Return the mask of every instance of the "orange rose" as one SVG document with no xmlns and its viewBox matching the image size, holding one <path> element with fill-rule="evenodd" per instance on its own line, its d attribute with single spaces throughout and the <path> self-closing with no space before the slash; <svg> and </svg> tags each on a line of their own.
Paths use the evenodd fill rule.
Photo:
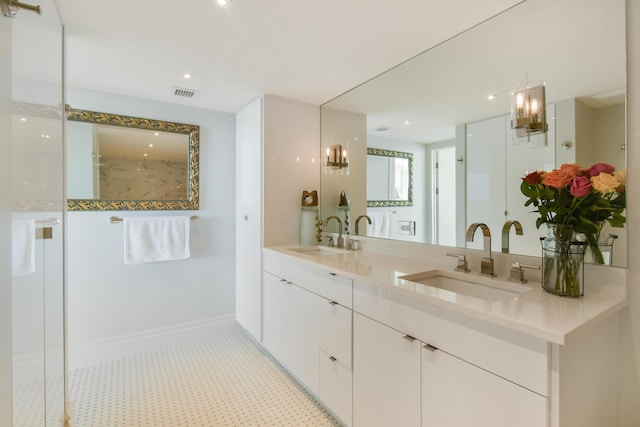
<svg viewBox="0 0 640 427">
<path fill-rule="evenodd" d="M 574 173 L 571 173 L 571 170 L 566 170 L 560 169 L 558 170 L 554 170 L 545 175 L 543 179 L 542 184 L 552 187 L 557 188 L 562 188 L 566 187 L 570 185 L 575 175 Z"/>
<path fill-rule="evenodd" d="M 570 164 L 561 164 L 560 170 L 565 172 L 573 176 L 574 177 L 577 175 L 581 168 L 578 164 L 574 163 Z"/>
<path fill-rule="evenodd" d="M 594 189 L 602 193 L 609 193 L 613 192 L 620 186 L 620 182 L 618 180 L 615 176 L 605 172 L 601 172 L 598 176 L 591 177 L 591 181 Z"/>
</svg>

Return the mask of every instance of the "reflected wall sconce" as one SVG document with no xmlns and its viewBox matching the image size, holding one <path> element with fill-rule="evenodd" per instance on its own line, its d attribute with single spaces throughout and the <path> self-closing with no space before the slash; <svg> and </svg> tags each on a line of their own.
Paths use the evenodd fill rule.
<svg viewBox="0 0 640 427">
<path fill-rule="evenodd" d="M 349 174 L 348 152 L 346 148 L 339 144 L 330 146 L 326 150 L 326 156 L 324 164 L 325 169 L 325 173 L 331 173 L 334 171 L 339 171 L 343 174 Z"/>
<path fill-rule="evenodd" d="M 530 87 L 520 90 L 513 91 L 513 98 L 511 120 L 511 128 L 515 130 L 515 136 L 518 138 L 528 137 L 531 135 L 546 133 L 548 129 L 546 118 L 545 85 L 540 86 Z"/>
</svg>

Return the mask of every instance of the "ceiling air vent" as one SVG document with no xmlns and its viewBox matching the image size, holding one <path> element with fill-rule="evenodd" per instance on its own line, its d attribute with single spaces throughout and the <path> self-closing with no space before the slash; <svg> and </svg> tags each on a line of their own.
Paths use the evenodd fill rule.
<svg viewBox="0 0 640 427">
<path fill-rule="evenodd" d="M 175 87 L 174 90 L 174 95 L 182 97 L 190 98 L 194 98 L 197 95 L 198 91 L 190 89 L 183 88 L 179 88 Z"/>
</svg>

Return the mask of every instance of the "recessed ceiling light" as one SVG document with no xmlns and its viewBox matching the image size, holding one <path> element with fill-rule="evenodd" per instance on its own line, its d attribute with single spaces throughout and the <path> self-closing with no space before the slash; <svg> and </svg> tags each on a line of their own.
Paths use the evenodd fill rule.
<svg viewBox="0 0 640 427">
<path fill-rule="evenodd" d="M 153 144 L 149 144 L 149 146 L 148 144 L 149 148 L 153 148 Z"/>
<path fill-rule="evenodd" d="M 226 6 L 231 1 L 229 0 L 217 0 L 217 4 L 221 6 Z"/>
<path fill-rule="evenodd" d="M 489 100 L 493 100 L 497 98 L 499 96 L 496 94 L 489 94 L 487 98 Z"/>
<path fill-rule="evenodd" d="M 403 123 L 406 125 L 409 125 L 410 123 L 411 122 L 407 120 Z"/>
<path fill-rule="evenodd" d="M 182 76 L 186 79 L 190 79 L 192 76 L 188 73 L 186 73 Z"/>
</svg>

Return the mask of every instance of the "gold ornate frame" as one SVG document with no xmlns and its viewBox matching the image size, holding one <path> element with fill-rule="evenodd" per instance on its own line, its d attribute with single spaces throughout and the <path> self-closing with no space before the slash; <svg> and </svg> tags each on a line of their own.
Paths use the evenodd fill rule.
<svg viewBox="0 0 640 427">
<path fill-rule="evenodd" d="M 89 199 L 67 199 L 67 207 L 69 211 L 99 211 L 122 210 L 199 210 L 199 126 L 142 118 L 67 108 L 67 120 L 97 124 L 134 128 L 148 130 L 169 132 L 188 135 L 189 139 L 189 171 L 188 200 L 111 200 Z"/>
</svg>

